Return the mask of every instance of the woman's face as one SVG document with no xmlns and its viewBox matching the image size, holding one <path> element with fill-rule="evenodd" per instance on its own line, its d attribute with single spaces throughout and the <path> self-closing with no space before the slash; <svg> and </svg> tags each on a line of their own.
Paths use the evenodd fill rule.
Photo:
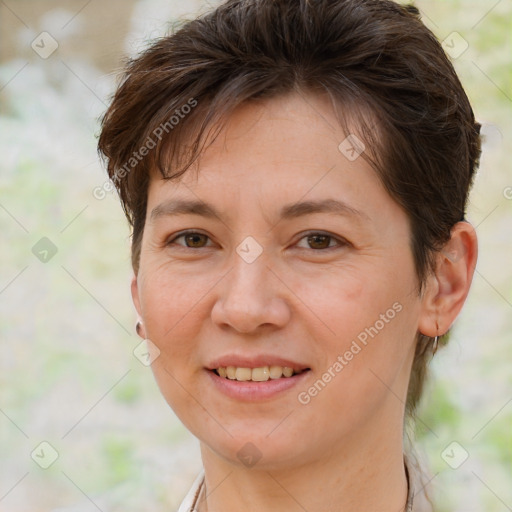
<svg viewBox="0 0 512 512">
<path fill-rule="evenodd" d="M 161 352 L 151 365 L 164 397 L 189 430 L 221 458 L 241 463 L 251 459 L 269 468 L 315 460 L 356 449 L 374 450 L 382 441 L 382 431 L 395 427 L 399 438 L 415 339 L 422 311 L 410 243 L 411 235 L 407 215 L 387 193 L 372 169 L 352 148 L 324 97 L 292 95 L 240 107 L 197 164 L 198 173 L 188 171 L 179 183 L 161 180 L 155 173 L 150 184 L 139 271 L 132 287 L 134 301 L 143 321 L 146 336 Z"/>
</svg>

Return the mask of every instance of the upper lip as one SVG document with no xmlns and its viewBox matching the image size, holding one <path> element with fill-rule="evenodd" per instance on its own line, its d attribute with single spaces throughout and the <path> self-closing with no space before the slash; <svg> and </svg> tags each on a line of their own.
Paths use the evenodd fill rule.
<svg viewBox="0 0 512 512">
<path fill-rule="evenodd" d="M 257 368 L 267 366 L 276 366 L 289 367 L 298 372 L 309 368 L 309 366 L 305 364 L 275 355 L 263 354 L 252 356 L 233 355 L 220 356 L 207 365 L 208 370 L 214 370 L 223 367 L 231 366 L 241 368 Z"/>
</svg>

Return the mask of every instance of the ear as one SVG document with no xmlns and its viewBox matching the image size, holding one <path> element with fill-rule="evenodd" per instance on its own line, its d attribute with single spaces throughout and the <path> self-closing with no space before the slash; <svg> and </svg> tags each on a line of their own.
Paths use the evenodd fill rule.
<svg viewBox="0 0 512 512">
<path fill-rule="evenodd" d="M 132 300 L 136 310 L 138 316 L 137 321 L 141 323 L 140 334 L 142 337 L 146 338 L 146 336 L 140 302 L 138 286 L 137 275 L 133 275 L 131 282 L 131 290 Z"/>
<path fill-rule="evenodd" d="M 470 223 L 463 221 L 457 223 L 452 229 L 450 239 L 437 256 L 435 273 L 428 278 L 426 291 L 422 299 L 421 313 L 418 328 L 421 333 L 430 337 L 440 336 L 449 330 L 462 308 L 468 294 L 476 266 L 478 247 L 476 232 Z"/>
</svg>

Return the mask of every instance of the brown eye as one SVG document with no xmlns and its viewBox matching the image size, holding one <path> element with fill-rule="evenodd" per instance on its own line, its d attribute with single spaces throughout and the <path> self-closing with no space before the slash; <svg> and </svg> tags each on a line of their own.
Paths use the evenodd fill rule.
<svg viewBox="0 0 512 512">
<path fill-rule="evenodd" d="M 208 238 L 207 236 L 199 233 L 195 233 L 191 234 L 183 235 L 185 240 L 188 247 L 195 248 L 203 247 L 206 243 Z"/>
<path fill-rule="evenodd" d="M 311 232 L 305 234 L 299 241 L 296 246 L 302 249 L 316 250 L 315 251 L 340 249 L 351 244 L 344 239 L 326 233 L 318 232 Z"/>
<path fill-rule="evenodd" d="M 332 237 L 331 237 L 327 235 L 318 234 L 314 234 L 307 237 L 308 244 L 314 249 L 324 249 L 329 247 L 330 243 Z"/>
<path fill-rule="evenodd" d="M 195 232 L 189 232 L 187 233 L 183 233 L 168 242 L 167 241 L 167 245 L 178 245 L 183 246 L 187 248 L 201 248 L 206 247 L 209 239 L 207 235 L 201 233 Z M 178 242 L 181 238 L 185 242 Z"/>
</svg>

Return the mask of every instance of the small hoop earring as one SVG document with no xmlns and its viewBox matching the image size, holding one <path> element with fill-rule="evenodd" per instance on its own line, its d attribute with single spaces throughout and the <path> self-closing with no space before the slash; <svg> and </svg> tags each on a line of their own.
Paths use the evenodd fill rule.
<svg viewBox="0 0 512 512">
<path fill-rule="evenodd" d="M 135 330 L 136 328 L 136 333 L 140 336 L 141 336 L 141 332 L 140 332 L 142 327 L 142 323 L 139 321 L 137 321 L 136 323 Z"/>
<path fill-rule="evenodd" d="M 433 351 L 432 356 L 434 356 L 438 349 L 438 336 L 436 335 L 434 339 L 433 346 Z"/>
</svg>

